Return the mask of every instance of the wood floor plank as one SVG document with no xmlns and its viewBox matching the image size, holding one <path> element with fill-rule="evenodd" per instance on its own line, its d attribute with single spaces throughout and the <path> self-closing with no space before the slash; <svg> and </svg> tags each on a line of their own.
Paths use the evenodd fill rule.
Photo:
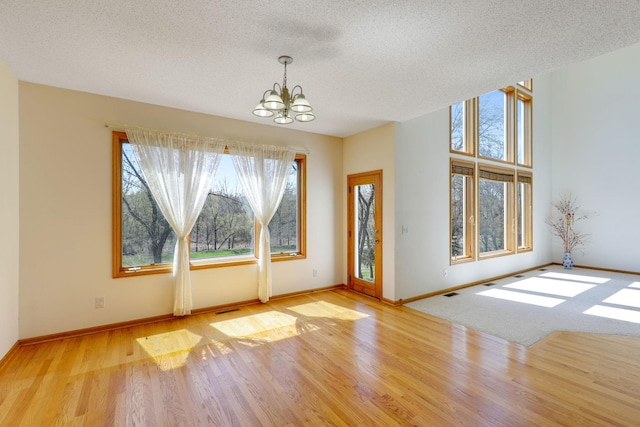
<svg viewBox="0 0 640 427">
<path fill-rule="evenodd" d="M 80 425 L 91 426 L 309 426 L 328 425 L 337 426 L 566 425 L 596 425 L 629 426 L 640 421 L 640 338 L 559 332 L 528 348 L 404 307 L 392 307 L 344 290 L 333 290 L 248 306 L 222 314 L 209 313 L 21 347 L 0 375 L 0 426 Z"/>
</svg>

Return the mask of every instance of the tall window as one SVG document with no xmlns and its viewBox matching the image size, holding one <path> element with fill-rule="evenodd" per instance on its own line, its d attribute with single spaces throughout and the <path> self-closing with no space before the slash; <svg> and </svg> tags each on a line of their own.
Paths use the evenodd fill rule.
<svg viewBox="0 0 640 427">
<path fill-rule="evenodd" d="M 532 246 L 532 178 L 531 173 L 519 171 L 517 177 L 517 250 L 520 252 L 531 250 Z"/>
<path fill-rule="evenodd" d="M 285 254 L 290 256 L 300 254 L 302 245 L 300 229 L 303 228 L 301 208 L 303 204 L 301 197 L 302 193 L 297 189 L 305 187 L 302 180 L 303 174 L 303 170 L 301 170 L 304 165 L 301 157 L 296 162 L 292 163 L 287 180 L 283 197 L 280 206 L 269 223 L 269 227 L 271 246 L 272 260 L 281 259 Z"/>
<path fill-rule="evenodd" d="M 513 189 L 514 179 L 513 172 L 507 169 L 496 169 L 481 164 L 479 175 L 479 189 L 478 193 L 479 219 L 479 247 L 480 255 L 495 254 L 513 250 L 510 228 L 513 221 Z"/>
<path fill-rule="evenodd" d="M 474 231 L 475 227 L 474 206 L 474 164 L 460 161 L 451 161 L 451 258 L 453 262 L 472 259 L 474 255 Z"/>
<path fill-rule="evenodd" d="M 518 165 L 530 167 L 532 166 L 531 142 L 532 130 L 531 132 L 532 112 L 532 97 L 521 90 L 517 90 L 516 115 L 516 135 L 517 161 Z"/>
<path fill-rule="evenodd" d="M 454 104 L 450 108 L 450 149 L 451 153 L 450 180 L 450 201 L 451 229 L 450 254 L 452 263 L 477 260 L 499 255 L 511 254 L 531 250 L 532 246 L 532 107 L 533 97 L 531 79 L 490 92 L 475 98 Z"/>
<path fill-rule="evenodd" d="M 120 277 L 141 274 L 170 272 L 176 236 L 157 206 L 145 181 L 124 132 L 113 132 L 113 276 Z M 256 262 L 255 251 L 256 221 L 239 185 L 230 156 L 225 154 L 219 164 L 213 184 L 200 214 L 190 234 L 190 255 L 192 268 L 203 268 Z M 305 256 L 304 221 L 305 156 L 300 154 L 292 164 L 282 202 L 269 226 L 271 234 L 272 261 L 301 258 Z"/>
<path fill-rule="evenodd" d="M 513 156 L 512 139 L 511 131 L 512 127 L 512 110 L 513 90 L 509 88 L 507 89 L 498 90 L 482 95 L 478 99 L 478 127 L 479 155 L 486 158 L 505 161 L 512 161 Z"/>
<path fill-rule="evenodd" d="M 450 148 L 451 152 L 455 152 L 463 154 L 473 155 L 475 152 L 475 137 L 474 132 L 476 99 L 465 101 L 452 105 L 450 109 Z"/>
</svg>

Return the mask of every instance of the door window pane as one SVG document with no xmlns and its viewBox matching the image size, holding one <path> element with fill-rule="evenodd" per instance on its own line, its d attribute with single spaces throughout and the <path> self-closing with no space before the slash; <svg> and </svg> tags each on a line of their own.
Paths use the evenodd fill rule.
<svg viewBox="0 0 640 427">
<path fill-rule="evenodd" d="M 355 270 L 353 273 L 357 278 L 375 283 L 375 241 L 376 237 L 375 222 L 375 189 L 374 184 L 354 185 L 354 199 L 355 222 L 354 226 L 355 234 L 355 258 L 354 266 Z"/>
</svg>

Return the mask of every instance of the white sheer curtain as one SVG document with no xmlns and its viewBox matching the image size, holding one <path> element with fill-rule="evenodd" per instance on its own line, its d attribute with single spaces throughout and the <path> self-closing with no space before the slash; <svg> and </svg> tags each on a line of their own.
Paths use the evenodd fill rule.
<svg viewBox="0 0 640 427">
<path fill-rule="evenodd" d="M 229 144 L 228 148 L 233 160 L 235 169 L 244 192 L 257 220 L 261 226 L 258 248 L 258 297 L 263 302 L 267 302 L 271 296 L 271 262 L 270 239 L 268 225 L 277 210 L 283 196 L 288 173 L 295 158 L 295 150 L 286 147 L 266 146 L 258 146 L 242 144 Z"/>
<path fill-rule="evenodd" d="M 193 304 L 192 300 L 189 261 L 189 234 L 202 209 L 205 200 L 213 182 L 215 172 L 224 152 L 226 142 L 222 140 L 175 134 L 169 134 L 145 129 L 127 128 L 126 133 L 142 172 L 157 204 L 176 234 L 177 239 L 174 251 L 173 270 L 175 280 L 174 299 L 174 316 L 190 315 Z"/>
</svg>

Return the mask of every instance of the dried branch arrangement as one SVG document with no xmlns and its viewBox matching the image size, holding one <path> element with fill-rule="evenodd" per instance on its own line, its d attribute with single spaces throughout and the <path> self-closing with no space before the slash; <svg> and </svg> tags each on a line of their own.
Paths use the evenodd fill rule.
<svg viewBox="0 0 640 427">
<path fill-rule="evenodd" d="M 589 212 L 581 211 L 581 207 L 576 203 L 576 199 L 570 193 L 561 195 L 558 201 L 552 203 L 554 210 L 545 222 L 550 225 L 554 236 L 562 240 L 565 252 L 571 252 L 574 248 L 587 244 L 591 239 L 591 234 L 582 232 L 574 228 L 574 224 L 578 222 L 592 217 L 595 213 Z"/>
</svg>

